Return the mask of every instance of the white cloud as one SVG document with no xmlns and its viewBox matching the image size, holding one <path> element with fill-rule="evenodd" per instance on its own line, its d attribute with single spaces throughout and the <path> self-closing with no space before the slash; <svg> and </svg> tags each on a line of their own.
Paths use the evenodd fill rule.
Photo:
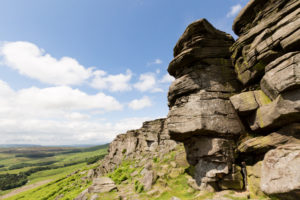
<svg viewBox="0 0 300 200">
<path fill-rule="evenodd" d="M 2 144 L 19 143 L 50 145 L 75 144 L 98 144 L 111 142 L 117 134 L 124 133 L 128 130 L 140 128 L 145 120 L 149 120 L 149 118 L 145 117 L 143 118 L 128 118 L 120 120 L 114 123 L 110 123 L 101 121 L 82 120 L 70 121 L 62 121 L 42 119 L 30 119 L 26 118 L 22 119 L 1 119 L 0 124 L 0 135 Z"/>
<path fill-rule="evenodd" d="M 160 81 L 162 83 L 169 83 L 175 80 L 176 79 L 172 76 L 170 76 L 167 72 L 167 75 L 166 73 Z"/>
<path fill-rule="evenodd" d="M 77 60 L 69 57 L 64 57 L 57 59 L 46 53 L 44 50 L 29 42 L 21 41 L 16 42 L 7 42 L 2 45 L 0 49 L 0 53 L 3 58 L 3 63 L 8 66 L 16 70 L 21 74 L 40 81 L 44 83 L 56 85 L 78 85 L 83 83 L 87 79 L 91 76 L 91 68 L 87 69 L 83 66 L 79 64 Z"/>
<path fill-rule="evenodd" d="M 138 110 L 142 109 L 146 107 L 150 107 L 152 104 L 151 99 L 150 101 L 149 97 L 145 96 L 144 97 L 140 99 L 136 99 L 130 102 L 128 106 L 132 109 L 134 110 Z"/>
<path fill-rule="evenodd" d="M 142 92 L 150 91 L 151 92 L 163 92 L 163 90 L 161 88 L 157 87 L 157 81 L 155 75 L 151 73 L 147 73 L 145 74 L 141 74 L 139 78 L 139 81 L 135 84 L 134 85 L 135 88 Z"/>
<path fill-rule="evenodd" d="M 0 135 L 1 139 L 0 143 L 4 144 L 15 143 L 31 143 L 49 145 L 69 144 L 90 143 L 103 143 L 112 141 L 116 135 L 125 132 L 129 129 L 135 129 L 141 127 L 143 121 L 150 119 L 148 118 L 136 118 L 122 119 L 112 123 L 92 114 L 96 110 L 104 112 L 122 109 L 122 105 L 112 97 L 101 93 L 93 95 L 89 95 L 79 90 L 71 88 L 67 86 L 60 86 L 41 89 L 34 87 L 15 91 L 6 83 L 0 80 Z"/>
<path fill-rule="evenodd" d="M 113 92 L 122 91 L 127 91 L 131 90 L 131 86 L 129 82 L 130 82 L 132 76 L 132 72 L 129 70 L 126 71 L 126 74 L 108 75 L 107 76 L 106 72 L 99 70 L 98 70 L 94 72 L 94 77 L 91 83 L 90 84 L 92 87 L 100 90 L 107 89 Z"/>
<path fill-rule="evenodd" d="M 227 14 L 226 17 L 232 17 L 236 15 L 237 13 L 238 15 L 238 13 L 242 8 L 241 4 L 237 4 L 237 5 L 232 6 L 230 10 Z"/>
<path fill-rule="evenodd" d="M 164 62 L 160 59 L 155 59 L 154 61 L 150 62 L 147 63 L 148 66 L 153 65 L 158 65 L 163 63 Z"/>
<path fill-rule="evenodd" d="M 66 118 L 70 119 L 86 117 L 86 115 L 77 112 L 93 111 L 96 110 L 103 112 L 118 110 L 122 110 L 122 106 L 114 97 L 108 96 L 103 93 L 98 93 L 94 95 L 89 95 L 77 89 L 73 89 L 67 86 L 59 86 L 46 88 L 42 89 L 33 87 L 16 91 L 12 90 L 7 83 L 0 81 L 0 119 L 8 117 L 24 119 L 32 117 L 33 118 Z"/>
</svg>

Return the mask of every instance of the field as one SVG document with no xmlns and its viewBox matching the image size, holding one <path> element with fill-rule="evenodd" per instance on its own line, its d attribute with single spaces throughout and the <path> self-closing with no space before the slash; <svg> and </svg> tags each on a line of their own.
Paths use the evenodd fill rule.
<svg viewBox="0 0 300 200">
<path fill-rule="evenodd" d="M 26 182 L 26 187 L 34 184 L 45 183 L 45 184 L 49 182 L 64 178 L 67 175 L 77 170 L 87 169 L 94 165 L 92 164 L 103 158 L 107 153 L 107 149 L 108 145 L 102 145 L 98 146 L 85 148 L 63 147 L 28 147 L 6 148 L 0 148 L 0 190 L 0 197 L 13 191 L 18 187 L 15 186 L 22 186 Z M 7 184 L 11 181 L 12 185 Z M 16 185 L 19 180 L 20 184 Z"/>
</svg>

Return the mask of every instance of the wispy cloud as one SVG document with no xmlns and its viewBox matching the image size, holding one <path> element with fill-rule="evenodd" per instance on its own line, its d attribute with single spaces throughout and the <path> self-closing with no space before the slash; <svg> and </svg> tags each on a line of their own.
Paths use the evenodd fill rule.
<svg viewBox="0 0 300 200">
<path fill-rule="evenodd" d="M 163 63 L 163 61 L 162 60 L 157 58 L 158 59 L 153 60 L 155 61 L 149 62 L 147 64 L 148 66 L 153 65 L 158 65 Z"/>
<path fill-rule="evenodd" d="M 229 12 L 227 13 L 226 17 L 229 17 L 227 18 L 235 16 L 237 13 L 238 15 L 238 13 L 242 8 L 241 4 L 237 4 L 231 7 Z"/>
</svg>

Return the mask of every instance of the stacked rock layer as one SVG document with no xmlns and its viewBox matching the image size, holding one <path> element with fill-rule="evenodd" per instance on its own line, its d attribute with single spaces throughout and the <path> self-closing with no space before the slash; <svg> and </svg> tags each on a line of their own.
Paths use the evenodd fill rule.
<svg viewBox="0 0 300 200">
<path fill-rule="evenodd" d="M 253 197 L 267 194 L 282 199 L 300 199 L 300 72 L 300 0 L 250 0 L 246 7 L 240 12 L 233 24 L 233 30 L 239 37 L 235 42 L 230 35 L 216 29 L 204 19 L 199 20 L 189 25 L 177 43 L 174 49 L 174 57 L 168 68 L 169 73 L 176 78 L 170 87 L 168 97 L 170 111 L 167 118 L 168 131 L 172 139 L 183 142 L 185 146 L 189 163 L 196 169 L 194 177 L 201 189 L 248 189 Z"/>
<path fill-rule="evenodd" d="M 232 94 L 240 91 L 240 84 L 237 79 L 230 58 L 230 53 L 229 49 L 234 42 L 233 38 L 229 35 L 216 29 L 206 19 L 201 19 L 189 25 L 177 43 L 174 49 L 174 58 L 167 69 L 176 79 L 169 88 L 168 99 L 170 109 L 167 119 L 167 125 L 171 138 L 184 143 L 186 149 L 188 162 L 195 168 L 195 178 L 200 188 L 213 190 L 220 189 L 242 189 L 243 185 L 242 176 L 239 168 L 235 164 L 235 139 L 239 138 L 243 130 L 243 126 L 229 99 Z"/>
<path fill-rule="evenodd" d="M 232 28 L 239 37 L 231 48 L 233 62 L 238 79 L 243 83 L 245 92 L 232 96 L 230 99 L 240 117 L 243 121 L 250 136 L 255 135 L 259 137 L 245 138 L 238 147 L 238 151 L 240 159 L 246 161 L 247 169 L 257 168 L 260 173 L 254 178 L 248 179 L 250 189 L 259 194 L 261 189 L 265 194 L 277 196 L 281 199 L 300 199 L 300 122 L 300 5 L 300 1 L 296 0 L 271 0 L 265 1 L 255 0 L 251 0 L 247 5 L 239 14 L 235 20 Z"/>
<path fill-rule="evenodd" d="M 98 167 L 96 173 L 98 177 L 112 171 L 121 164 L 123 160 L 128 159 L 142 159 L 145 155 L 153 157 L 158 157 L 167 153 L 175 148 L 177 144 L 175 141 L 171 140 L 166 127 L 165 119 L 156 119 L 156 120 L 144 122 L 142 127 L 139 129 L 127 131 L 127 133 L 118 135 L 110 145 L 109 144 L 108 154 L 102 161 L 101 165 Z"/>
</svg>

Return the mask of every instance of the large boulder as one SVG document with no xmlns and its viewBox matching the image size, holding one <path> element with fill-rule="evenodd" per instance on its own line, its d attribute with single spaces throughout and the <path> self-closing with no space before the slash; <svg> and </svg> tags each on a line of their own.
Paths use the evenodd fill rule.
<svg viewBox="0 0 300 200">
<path fill-rule="evenodd" d="M 282 199 L 289 200 L 293 200 L 300 199 L 300 144 L 290 144 L 282 146 L 270 151 L 266 154 L 262 164 L 261 183 L 261 190 L 267 194 L 277 196 Z"/>
</svg>

